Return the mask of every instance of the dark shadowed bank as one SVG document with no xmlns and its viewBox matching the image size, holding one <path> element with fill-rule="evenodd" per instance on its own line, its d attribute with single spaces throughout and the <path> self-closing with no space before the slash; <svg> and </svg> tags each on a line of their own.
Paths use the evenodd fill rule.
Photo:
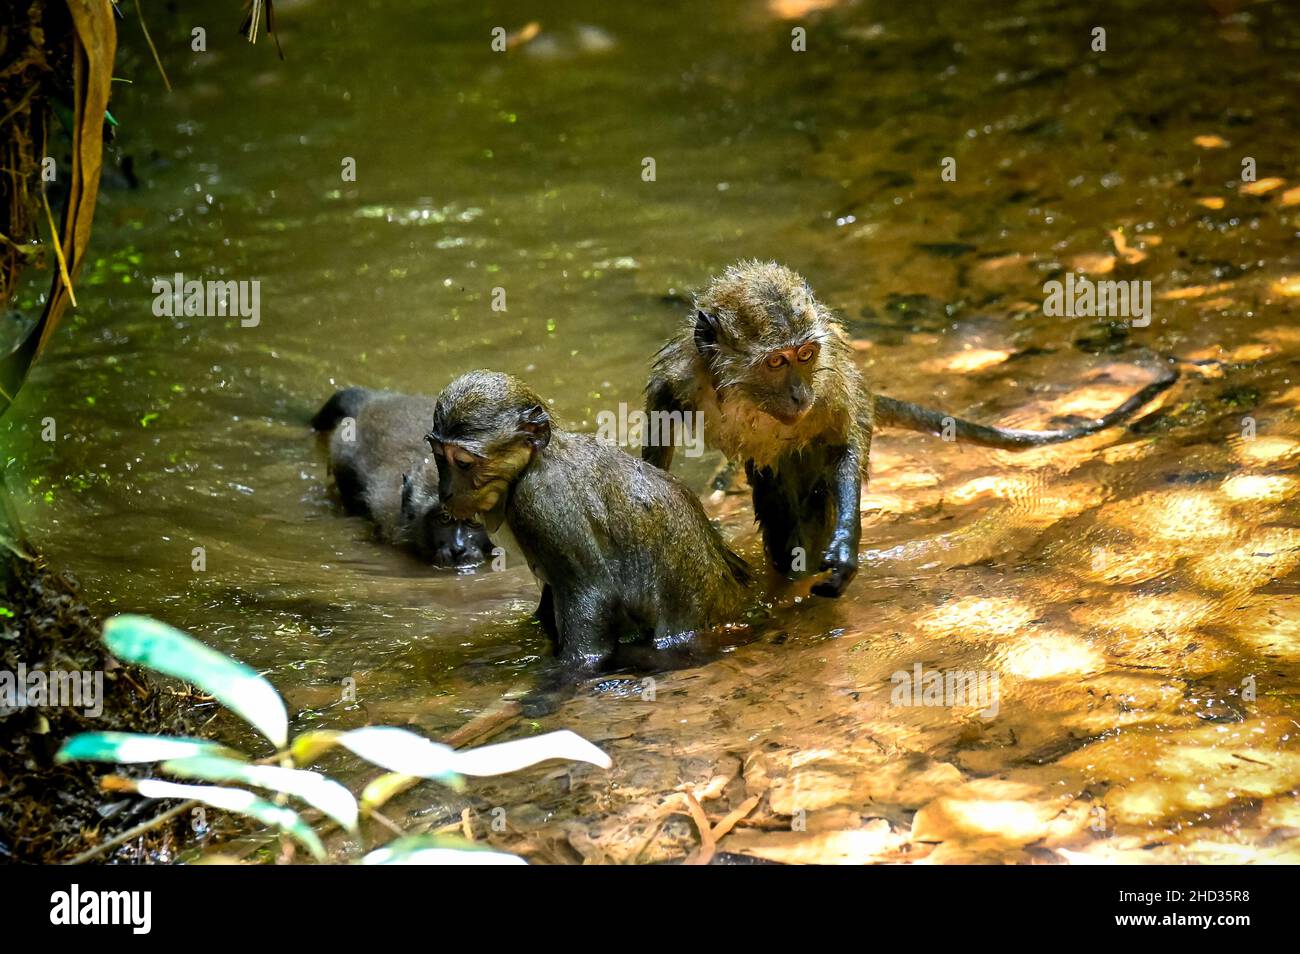
<svg viewBox="0 0 1300 954">
<path fill-rule="evenodd" d="M 55 863 L 69 860 L 166 809 L 167 805 L 130 796 L 116 797 L 100 791 L 98 781 L 103 767 L 84 763 L 56 764 L 53 757 L 63 741 L 81 731 L 124 731 L 191 735 L 196 727 L 182 714 L 181 697 L 161 690 L 136 669 L 118 664 L 101 644 L 101 625 L 79 597 L 75 579 L 46 565 L 42 559 L 26 560 L 8 553 L 0 565 L 0 672 L 51 671 L 102 673 L 102 696 L 94 707 L 14 705 L 0 694 L 0 786 L 6 794 L 0 801 L 0 859 L 11 862 Z M 183 815 L 105 854 L 101 860 L 144 862 L 170 860 L 189 830 L 187 816 Z"/>
<path fill-rule="evenodd" d="M 99 787 L 103 767 L 86 763 L 56 764 L 55 755 L 64 740 L 84 731 L 193 735 L 201 718 L 185 696 L 160 687 L 136 667 L 124 666 L 110 655 L 102 643 L 102 624 L 81 598 L 76 578 L 31 552 L 7 507 L 0 507 L 0 791 L 0 862 L 49 864 L 71 861 L 91 852 L 98 861 L 141 863 L 170 861 L 191 831 L 184 813 L 119 844 L 109 842 L 168 809 L 169 803 L 108 794 Z M 94 693 L 74 700 L 28 695 L 36 686 L 54 685 L 52 673 L 83 675 Z M 126 776 L 143 775 L 140 767 L 124 766 L 119 769 Z M 8 494 L 0 468 L 0 502 Z"/>
</svg>

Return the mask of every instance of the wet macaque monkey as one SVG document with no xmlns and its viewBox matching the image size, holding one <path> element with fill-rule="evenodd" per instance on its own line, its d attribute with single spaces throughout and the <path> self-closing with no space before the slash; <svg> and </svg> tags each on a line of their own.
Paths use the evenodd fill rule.
<svg viewBox="0 0 1300 954">
<path fill-rule="evenodd" d="M 410 548 L 424 561 L 440 567 L 471 567 L 486 562 L 494 547 L 480 521 L 453 519 L 438 499 L 438 469 L 423 438 L 433 417 L 434 402 L 431 398 L 349 387 L 334 394 L 311 421 L 316 430 L 329 433 L 330 468 L 345 506 L 351 513 L 371 518 L 381 538 L 389 543 Z"/>
<path fill-rule="evenodd" d="M 537 616 L 556 643 L 557 656 L 569 672 L 596 671 L 622 661 L 628 646 L 675 647 L 701 631 L 739 621 L 746 608 L 753 579 L 748 566 L 725 545 L 693 493 L 669 474 L 596 437 L 564 431 L 539 396 L 521 382 L 500 372 L 474 371 L 455 380 L 438 396 L 428 439 L 440 469 L 440 499 L 457 520 L 485 516 L 492 530 L 505 520 L 543 589 Z"/>
<path fill-rule="evenodd" d="M 647 389 L 647 413 L 703 411 L 705 441 L 745 467 L 768 556 L 778 571 L 792 578 L 824 573 L 811 592 L 830 597 L 840 596 L 858 568 L 861 482 L 866 477 L 872 432 L 877 425 L 889 425 L 940 434 L 991 447 L 1016 448 L 1067 441 L 1117 424 L 1173 383 L 1177 375 L 1169 370 L 1104 417 L 1070 428 L 1046 431 L 1013 430 L 977 424 L 909 403 L 874 395 L 856 366 L 845 330 L 798 274 L 778 264 L 753 261 L 733 265 L 707 287 L 682 331 L 656 354 Z M 666 470 L 671 464 L 674 440 L 642 448 L 644 459 Z"/>
</svg>

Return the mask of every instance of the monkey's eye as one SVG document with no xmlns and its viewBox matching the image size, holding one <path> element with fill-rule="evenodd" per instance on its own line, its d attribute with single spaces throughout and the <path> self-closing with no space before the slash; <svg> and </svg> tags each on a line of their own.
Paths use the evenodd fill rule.
<svg viewBox="0 0 1300 954">
<path fill-rule="evenodd" d="M 817 354 L 817 345 L 813 343 L 806 343 L 797 350 L 797 360 L 801 363 L 805 363 L 812 359 Z"/>
<path fill-rule="evenodd" d="M 444 453 L 456 466 L 460 470 L 465 471 L 470 469 L 477 462 L 475 456 L 462 448 L 454 446 L 448 447 L 444 446 Z"/>
<path fill-rule="evenodd" d="M 453 519 L 449 512 L 445 510 L 439 510 L 436 515 L 436 522 L 442 526 L 447 526 L 453 523 Z"/>
<path fill-rule="evenodd" d="M 776 353 L 768 356 L 765 362 L 766 366 L 771 369 L 778 369 L 787 364 L 787 358 L 782 354 Z"/>
<path fill-rule="evenodd" d="M 476 515 L 465 522 L 470 526 L 476 529 L 482 529 L 484 525 L 482 518 Z"/>
</svg>

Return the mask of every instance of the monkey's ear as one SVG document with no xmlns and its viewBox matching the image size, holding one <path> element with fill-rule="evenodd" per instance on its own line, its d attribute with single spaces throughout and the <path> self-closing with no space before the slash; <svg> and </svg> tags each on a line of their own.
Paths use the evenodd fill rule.
<svg viewBox="0 0 1300 954">
<path fill-rule="evenodd" d="M 706 357 L 716 351 L 717 343 L 718 322 L 715 316 L 703 310 L 697 310 L 696 322 L 694 332 L 694 338 L 698 351 Z"/>
<path fill-rule="evenodd" d="M 518 425 L 520 432 L 528 435 L 529 439 L 535 450 L 540 450 L 548 445 L 551 434 L 551 424 L 548 412 L 544 406 L 539 404 L 531 407 L 521 412 Z"/>
</svg>

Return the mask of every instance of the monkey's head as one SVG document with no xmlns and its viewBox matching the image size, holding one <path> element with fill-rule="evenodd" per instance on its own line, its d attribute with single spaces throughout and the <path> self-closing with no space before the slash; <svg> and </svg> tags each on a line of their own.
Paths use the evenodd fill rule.
<svg viewBox="0 0 1300 954">
<path fill-rule="evenodd" d="M 550 441 L 552 419 L 542 399 L 518 380 L 500 372 L 474 371 L 457 378 L 440 394 L 436 402 L 433 427 L 427 437 L 438 464 L 441 503 L 456 520 L 465 520 L 480 514 L 489 515 L 489 528 L 499 525 L 511 485 Z"/>
<path fill-rule="evenodd" d="M 493 546 L 481 519 L 476 516 L 462 520 L 455 519 L 441 503 L 436 490 L 439 477 L 434 462 L 429 460 L 418 480 L 403 473 L 401 504 L 402 536 L 423 560 L 439 567 L 468 568 L 483 564 L 490 556 Z"/>
<path fill-rule="evenodd" d="M 444 507 L 429 510 L 416 531 L 415 547 L 418 553 L 436 566 L 463 568 L 478 566 L 486 562 L 492 553 L 493 545 L 480 518 L 474 517 L 464 520 L 455 519 Z"/>
<path fill-rule="evenodd" d="M 824 369 L 823 357 L 834 336 L 834 319 L 815 298 L 810 287 L 798 274 L 776 263 L 749 261 L 731 266 L 697 298 L 693 342 L 711 372 L 719 395 L 743 399 L 784 424 L 794 424 L 806 415 L 818 398 L 814 376 Z"/>
</svg>

